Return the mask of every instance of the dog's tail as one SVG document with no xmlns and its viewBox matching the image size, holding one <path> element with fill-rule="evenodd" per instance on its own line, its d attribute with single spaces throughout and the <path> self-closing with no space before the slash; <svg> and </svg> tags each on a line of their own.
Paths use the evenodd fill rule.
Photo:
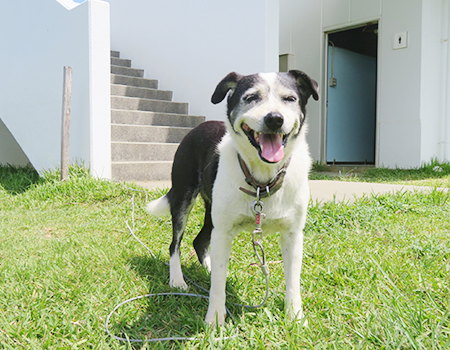
<svg viewBox="0 0 450 350">
<path fill-rule="evenodd" d="M 148 203 L 146 207 L 146 211 L 150 214 L 154 216 L 162 216 L 170 213 L 170 204 L 168 194 L 159 198 Z"/>
</svg>

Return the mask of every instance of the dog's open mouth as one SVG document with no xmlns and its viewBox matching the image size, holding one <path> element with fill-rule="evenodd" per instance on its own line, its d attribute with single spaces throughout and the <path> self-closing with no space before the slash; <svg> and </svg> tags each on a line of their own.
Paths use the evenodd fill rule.
<svg viewBox="0 0 450 350">
<path fill-rule="evenodd" d="M 286 145 L 289 134 L 271 133 L 263 133 L 257 132 L 244 123 L 242 127 L 250 142 L 258 151 L 260 157 L 264 161 L 271 163 L 276 163 L 280 161 L 284 158 L 284 148 Z"/>
</svg>

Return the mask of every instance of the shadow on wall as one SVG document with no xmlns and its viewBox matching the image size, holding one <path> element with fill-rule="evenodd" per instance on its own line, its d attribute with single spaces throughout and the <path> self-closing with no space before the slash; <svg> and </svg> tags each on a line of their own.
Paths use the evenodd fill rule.
<svg viewBox="0 0 450 350">
<path fill-rule="evenodd" d="M 29 166 L 30 162 L 28 158 L 14 137 L 6 126 L 0 118 L 0 165 L 10 164 L 14 164 L 18 166 Z"/>
</svg>

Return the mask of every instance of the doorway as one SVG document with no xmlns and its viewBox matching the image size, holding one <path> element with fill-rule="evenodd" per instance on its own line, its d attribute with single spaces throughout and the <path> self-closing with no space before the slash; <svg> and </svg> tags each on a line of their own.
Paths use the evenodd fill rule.
<svg viewBox="0 0 450 350">
<path fill-rule="evenodd" d="M 326 130 L 326 158 L 327 164 L 375 164 L 377 79 L 378 23 L 373 23 L 360 27 L 328 34 L 327 101 Z"/>
</svg>

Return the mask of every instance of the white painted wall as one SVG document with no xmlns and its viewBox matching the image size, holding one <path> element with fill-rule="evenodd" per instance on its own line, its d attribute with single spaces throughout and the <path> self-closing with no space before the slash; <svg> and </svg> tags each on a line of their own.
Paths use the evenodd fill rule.
<svg viewBox="0 0 450 350">
<path fill-rule="evenodd" d="M 109 179 L 111 178 L 111 100 L 110 92 L 111 90 L 111 71 L 110 64 L 111 60 L 110 47 L 110 18 L 109 3 L 97 0 L 88 0 L 89 16 L 89 84 L 88 88 L 89 94 L 89 114 L 90 148 L 89 161 L 91 168 L 91 172 L 96 176 Z"/>
<path fill-rule="evenodd" d="M 321 13 L 321 2 L 316 0 L 312 1 L 308 0 L 280 0 L 280 54 L 285 54 L 289 53 L 293 54 L 294 60 L 294 68 L 303 71 L 318 82 L 322 101 L 317 102 L 311 99 L 307 106 L 307 120 L 309 128 L 307 138 L 310 148 L 311 155 L 318 161 L 321 157 L 321 145 L 323 141 L 324 126 L 321 116 L 321 107 L 323 103 L 323 94 L 324 88 L 322 72 L 322 68 L 320 63 L 323 52 L 323 47 Z"/>
<path fill-rule="evenodd" d="M 60 143 L 63 78 L 63 66 L 73 66 L 73 78 L 70 153 L 71 161 L 85 162 L 96 176 L 110 177 L 110 113 L 109 28 L 109 4 L 98 0 L 90 0 L 69 11 L 55 0 L 18 0 L 9 2 L 7 7 L 0 11 L 0 33 L 9 33 L 0 37 L 0 45 L 3 53 L 0 57 L 0 95 L 2 99 L 0 106 L 0 118 L 14 137 L 33 166 L 39 171 L 58 166 L 60 161 Z M 0 163 L 6 161 L 0 150 Z"/>
<path fill-rule="evenodd" d="M 450 0 L 442 0 L 442 13 L 441 11 L 442 21 L 441 41 L 443 48 L 443 58 L 441 62 L 441 70 L 443 78 L 441 82 L 441 99 L 442 111 L 440 121 L 440 148 L 442 149 L 443 159 L 450 161 L 450 41 Z"/>
<path fill-rule="evenodd" d="M 296 58 L 296 68 L 304 70 L 320 81 L 323 87 L 325 83 L 325 55 L 324 50 L 325 33 L 333 30 L 344 29 L 379 19 L 378 103 L 377 120 L 377 164 L 392 167 L 416 167 L 436 156 L 443 161 L 450 158 L 450 148 L 445 154 L 445 149 L 450 143 L 445 130 L 450 124 L 450 110 L 448 101 L 450 98 L 448 40 L 449 0 L 325 0 L 312 2 L 307 0 L 281 0 L 281 14 L 289 14 L 289 21 L 280 21 L 280 53 L 293 53 Z M 325 113 L 326 101 L 322 100 L 319 110 L 313 110 L 309 117 L 310 125 L 309 139 L 313 156 L 317 159 L 324 159 L 325 140 L 322 140 L 325 120 L 321 119 Z M 408 31 L 408 45 L 407 49 L 393 50 L 393 34 Z"/>
<path fill-rule="evenodd" d="M 416 167 L 421 165 L 421 146 L 423 141 L 421 137 L 420 89 L 421 79 L 421 49 L 422 13 L 420 0 L 392 0 L 383 2 L 383 12 L 379 30 L 379 69 L 379 80 L 378 129 L 378 164 L 393 167 Z M 408 47 L 404 49 L 393 50 L 393 34 L 408 31 Z M 405 8 L 409 9 L 405 15 Z"/>
<path fill-rule="evenodd" d="M 449 82 L 449 71 L 448 40 L 449 36 L 448 27 L 450 11 L 449 13 L 449 0 L 430 0 L 422 2 L 422 52 L 421 59 L 422 63 L 421 76 L 421 99 L 420 103 L 421 125 L 421 137 L 423 141 L 421 147 L 422 159 L 428 159 L 435 157 L 442 159 L 450 160 L 450 133 L 446 135 L 446 126 L 450 128 L 450 110 L 445 110 L 450 100 L 450 92 L 447 85 Z"/>
<path fill-rule="evenodd" d="M 157 0 L 142 1 L 138 0 L 108 0 L 111 8 L 111 48 L 121 52 L 121 57 L 132 59 L 133 67 L 145 69 L 145 77 L 159 80 L 160 88 L 174 91 L 174 100 L 181 102 L 189 102 L 191 115 L 203 115 L 210 119 L 225 119 L 225 103 L 215 106 L 209 101 L 218 82 L 227 74 L 232 71 L 245 74 L 278 70 L 279 0 L 238 0 L 218 1 L 200 0 L 196 1 L 174 0 L 161 1 Z"/>
</svg>

